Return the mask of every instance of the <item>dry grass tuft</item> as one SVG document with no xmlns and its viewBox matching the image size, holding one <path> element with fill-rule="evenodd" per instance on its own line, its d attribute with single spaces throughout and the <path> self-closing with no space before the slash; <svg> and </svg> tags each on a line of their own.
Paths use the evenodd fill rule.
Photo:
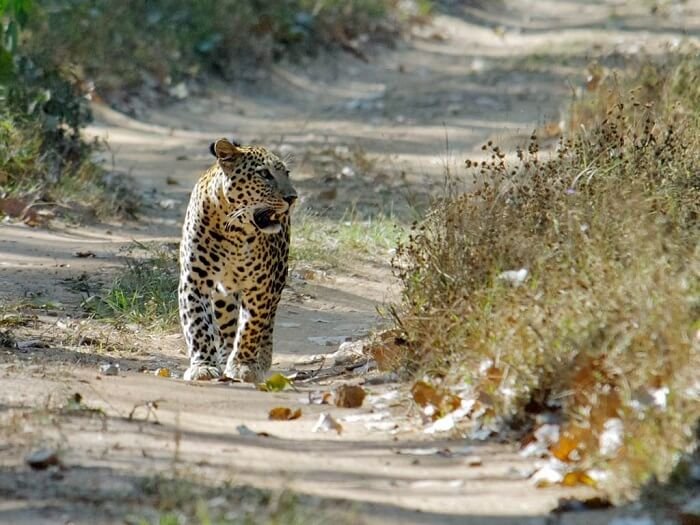
<svg viewBox="0 0 700 525">
<path fill-rule="evenodd" d="M 521 420 L 525 413 L 561 409 L 566 422 L 562 428 L 571 449 L 557 451 L 563 460 L 605 465 L 615 471 L 615 494 L 629 495 L 652 475 L 663 479 L 693 440 L 692 425 L 700 415 L 697 372 L 700 368 L 700 100 L 700 60 L 692 57 L 677 60 L 673 66 L 648 64 L 632 77 L 602 79 L 587 99 L 575 102 L 571 113 L 576 127 L 551 156 L 540 155 L 536 136 L 517 155 L 508 156 L 492 143 L 485 145 L 485 160 L 466 162 L 473 184 L 451 179 L 444 194 L 399 250 L 394 266 L 404 286 L 402 303 L 394 308 L 395 322 L 407 342 L 401 364 L 407 369 L 480 385 L 493 401 L 496 416 Z M 607 422 L 618 417 L 623 422 L 624 444 L 605 458 L 598 447 Z M 488 381 L 481 376 L 486 363 L 490 371 Z"/>
</svg>

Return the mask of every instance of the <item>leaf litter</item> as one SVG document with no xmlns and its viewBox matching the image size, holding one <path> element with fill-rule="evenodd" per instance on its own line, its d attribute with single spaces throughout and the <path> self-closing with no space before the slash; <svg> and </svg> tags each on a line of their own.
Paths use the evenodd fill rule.
<svg viewBox="0 0 700 525">
<path fill-rule="evenodd" d="M 339 436 L 342 433 L 343 429 L 342 425 L 329 413 L 321 413 L 318 420 L 311 432 L 327 432 L 332 430 L 336 431 Z"/>
<path fill-rule="evenodd" d="M 279 406 L 271 409 L 268 414 L 268 419 L 278 421 L 286 421 L 298 419 L 302 416 L 302 412 L 300 408 L 293 410 L 288 407 L 283 407 Z"/>
</svg>

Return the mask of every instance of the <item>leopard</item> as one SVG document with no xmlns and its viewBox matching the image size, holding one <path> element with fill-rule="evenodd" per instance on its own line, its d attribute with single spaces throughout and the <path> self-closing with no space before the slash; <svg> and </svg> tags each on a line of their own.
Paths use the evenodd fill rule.
<svg viewBox="0 0 700 525">
<path fill-rule="evenodd" d="M 273 330 L 276 313 L 287 278 L 290 241 L 290 214 L 298 195 L 292 184 L 287 164 L 263 146 L 243 146 L 223 137 L 210 144 L 210 152 L 216 159 L 198 180 L 191 194 L 183 225 L 179 256 L 180 272 L 178 291 L 179 313 L 190 364 L 183 375 L 185 381 L 227 379 L 248 383 L 263 381 L 271 367 L 273 350 Z"/>
</svg>

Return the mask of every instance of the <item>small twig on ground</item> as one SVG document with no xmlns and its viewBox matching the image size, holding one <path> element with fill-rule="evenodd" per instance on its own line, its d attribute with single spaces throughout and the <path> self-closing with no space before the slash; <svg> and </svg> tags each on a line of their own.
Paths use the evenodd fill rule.
<svg viewBox="0 0 700 525">
<path fill-rule="evenodd" d="M 156 399 L 158 400 L 146 401 L 146 402 L 134 405 L 126 420 L 133 421 L 134 417 L 137 410 L 142 407 L 146 409 L 146 414 L 143 422 L 149 421 L 150 416 L 153 416 L 154 422 L 156 424 L 160 424 L 160 423 L 155 412 L 159 407 L 158 404 L 164 402 L 164 399 Z"/>
</svg>

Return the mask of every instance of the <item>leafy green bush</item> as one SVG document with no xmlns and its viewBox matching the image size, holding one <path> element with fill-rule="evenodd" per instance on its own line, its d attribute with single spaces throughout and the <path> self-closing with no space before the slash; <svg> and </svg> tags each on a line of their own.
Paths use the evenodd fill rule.
<svg viewBox="0 0 700 525">
<path fill-rule="evenodd" d="M 110 214 L 121 211 L 133 213 L 138 201 L 125 187 L 108 182 L 103 170 L 89 159 L 96 145 L 87 143 L 81 138 L 80 131 L 91 119 L 87 100 L 80 84 L 67 68 L 55 67 L 30 54 L 27 46 L 20 47 L 20 29 L 26 28 L 40 14 L 32 0 L 0 0 L 0 148 L 0 197 L 15 196 L 26 205 L 47 204 L 65 204 L 99 214 Z"/>
<path fill-rule="evenodd" d="M 649 64 L 631 81 L 612 78 L 602 83 L 593 97 L 574 104 L 575 130 L 548 159 L 539 153 L 536 137 L 512 158 L 490 143 L 484 146 L 485 159 L 466 163 L 472 174 L 471 186 L 453 179 L 447 192 L 399 250 L 394 266 L 403 283 L 403 302 L 394 308 L 396 325 L 408 343 L 403 358 L 404 369 L 430 373 L 473 384 L 486 395 L 494 415 L 521 420 L 526 412 L 561 407 L 566 418 L 561 437 L 572 448 L 560 457 L 571 462 L 573 450 L 588 465 L 599 463 L 615 468 L 619 491 L 633 490 L 652 475 L 663 478 L 692 440 L 692 425 L 700 415 L 696 380 L 700 362 L 700 122 L 697 103 L 697 83 L 700 61 L 690 56 L 674 66 Z M 601 457 L 598 445 L 608 419 L 619 418 L 624 426 L 625 445 L 613 456 Z"/>
<path fill-rule="evenodd" d="M 35 56 L 48 56 L 54 65 L 76 64 L 80 76 L 96 80 L 99 93 L 108 94 L 113 90 L 134 88 L 146 83 L 162 88 L 179 79 L 194 76 L 204 70 L 216 73 L 226 78 L 233 78 L 245 67 L 290 54 L 311 52 L 321 45 L 335 42 L 346 43 L 361 34 L 379 35 L 394 31 L 396 25 L 391 16 L 396 10 L 391 0 L 284 0 L 273 2 L 254 0 L 157 0 L 126 2 L 111 0 L 39 0 L 41 15 L 32 21 L 32 35 L 28 42 Z"/>
</svg>

